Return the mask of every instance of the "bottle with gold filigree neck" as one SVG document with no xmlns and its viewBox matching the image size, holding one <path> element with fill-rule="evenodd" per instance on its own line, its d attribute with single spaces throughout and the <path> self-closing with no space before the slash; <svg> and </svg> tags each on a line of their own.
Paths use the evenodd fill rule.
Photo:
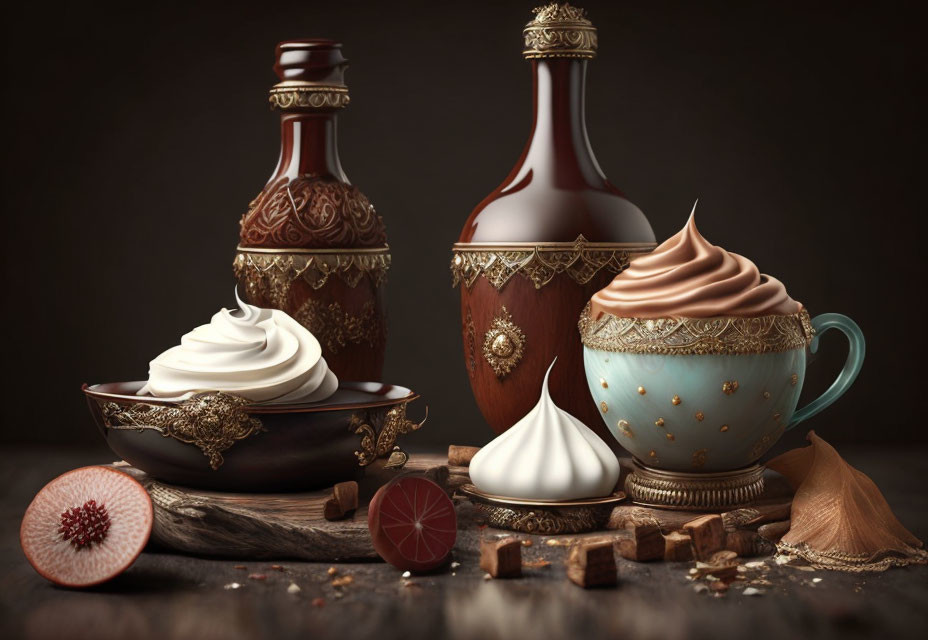
<svg viewBox="0 0 928 640">
<path fill-rule="evenodd" d="M 615 440 L 606 431 L 585 382 L 581 345 L 577 330 L 578 316 L 592 294 L 607 284 L 636 255 L 654 248 L 654 234 L 645 216 L 604 175 L 593 154 L 587 134 L 584 111 L 586 66 L 597 50 L 597 31 L 581 8 L 555 3 L 535 9 L 535 18 L 525 26 L 523 56 L 531 62 L 533 76 L 534 118 L 531 135 L 519 161 L 504 182 L 472 211 L 454 247 L 451 267 L 455 285 L 460 284 L 465 362 L 474 395 L 487 422 L 497 432 L 505 431 L 532 408 L 541 379 L 555 356 L 559 359 L 550 379 L 550 392 L 557 405 L 579 418 L 615 447 Z"/>
<path fill-rule="evenodd" d="M 247 302 L 286 311 L 319 338 L 328 366 L 343 380 L 380 381 L 386 341 L 384 286 L 390 258 L 383 221 L 360 190 L 349 183 L 338 156 L 336 125 L 338 111 L 350 102 L 343 75 L 348 64 L 341 51 L 341 44 L 328 39 L 282 41 L 277 47 L 275 71 L 280 81 L 270 91 L 270 104 L 281 111 L 281 148 L 279 162 L 271 177 L 241 219 L 240 242 L 233 268 Z"/>
</svg>

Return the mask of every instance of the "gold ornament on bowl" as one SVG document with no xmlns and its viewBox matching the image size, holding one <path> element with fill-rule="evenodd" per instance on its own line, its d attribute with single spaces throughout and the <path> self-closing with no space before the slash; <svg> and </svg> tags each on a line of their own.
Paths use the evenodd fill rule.
<svg viewBox="0 0 928 640">
<path fill-rule="evenodd" d="M 138 394 L 144 381 L 84 385 L 83 390 L 94 419 L 112 451 L 131 465 L 164 482 L 195 488 L 229 491 L 260 491 L 299 490 L 320 487 L 358 478 L 363 468 L 380 458 L 390 458 L 396 466 L 404 455 L 395 449 L 399 437 L 421 429 L 427 417 L 417 421 L 407 418 L 407 405 L 419 397 L 412 390 L 396 385 L 344 381 L 331 397 L 322 402 L 283 404 L 255 403 L 233 393 L 210 391 L 179 398 L 160 398 Z"/>
</svg>

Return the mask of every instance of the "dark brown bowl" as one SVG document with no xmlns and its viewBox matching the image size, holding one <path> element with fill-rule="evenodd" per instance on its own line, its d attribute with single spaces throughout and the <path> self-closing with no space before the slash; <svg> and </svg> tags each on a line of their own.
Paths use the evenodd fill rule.
<svg viewBox="0 0 928 640">
<path fill-rule="evenodd" d="M 407 388 L 377 383 L 342 383 L 334 395 L 322 402 L 284 405 L 255 405 L 236 395 L 218 392 L 202 393 L 185 400 L 135 395 L 144 382 L 125 382 L 82 386 L 91 412 L 110 449 L 128 463 L 165 482 L 197 488 L 233 491 L 274 491 L 311 489 L 358 478 L 368 464 L 393 452 L 397 436 L 419 429 L 425 421 L 417 423 L 406 418 L 407 404 L 420 396 Z"/>
</svg>

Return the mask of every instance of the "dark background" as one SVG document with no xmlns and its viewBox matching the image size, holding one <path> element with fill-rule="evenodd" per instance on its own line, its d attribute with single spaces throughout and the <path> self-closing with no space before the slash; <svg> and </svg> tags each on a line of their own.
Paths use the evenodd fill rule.
<svg viewBox="0 0 928 640">
<path fill-rule="evenodd" d="M 390 334 L 385 379 L 419 390 L 431 409 L 430 423 L 414 440 L 419 443 L 483 443 L 491 437 L 471 396 L 461 354 L 458 293 L 450 287 L 449 250 L 470 210 L 507 175 L 530 131 L 530 67 L 520 56 L 520 35 L 534 2 L 303 2 L 123 5 L 105 8 L 82 2 L 59 8 L 43 3 L 8 5 L 3 25 L 5 117 L 3 189 L 3 339 L 7 379 L 2 440 L 99 445 L 79 388 L 81 383 L 145 378 L 148 361 L 233 300 L 231 267 L 241 215 L 275 165 L 278 151 L 278 117 L 266 107 L 275 43 L 281 39 L 325 36 L 344 41 L 352 103 L 340 118 L 340 149 L 345 170 L 370 198 L 387 223 L 394 261 L 389 280 Z M 660 240 L 680 229 L 697 197 L 699 228 L 712 242 L 751 258 L 815 313 L 836 310 L 857 319 L 868 339 L 867 363 L 851 393 L 807 425 L 834 442 L 925 440 L 926 390 L 924 184 L 925 61 L 922 49 L 923 23 L 913 4 L 833 2 L 584 2 L 600 34 L 600 56 L 589 65 L 587 126 L 604 172 L 648 215 Z M 810 368 L 803 403 L 824 389 L 839 369 L 847 349 L 840 336 L 830 335 Z M 804 427 L 788 434 L 779 448 L 800 444 Z"/>
</svg>

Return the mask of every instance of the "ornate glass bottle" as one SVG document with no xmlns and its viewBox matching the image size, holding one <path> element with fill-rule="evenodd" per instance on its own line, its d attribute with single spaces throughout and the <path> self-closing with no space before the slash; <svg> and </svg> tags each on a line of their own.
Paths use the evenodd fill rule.
<svg viewBox="0 0 928 640">
<path fill-rule="evenodd" d="M 585 125 L 584 102 L 586 65 L 597 49 L 597 31 L 580 8 L 554 3 L 535 10 L 536 16 L 525 28 L 523 56 L 531 61 L 534 81 L 534 121 L 530 139 L 509 177 L 472 211 L 453 250 L 451 267 L 455 286 L 460 284 L 465 362 L 475 397 L 487 422 L 498 432 L 505 431 L 532 408 L 547 367 L 556 356 L 558 361 L 551 374 L 550 393 L 558 405 L 585 422 L 613 446 L 617 445 L 604 426 L 585 383 L 581 344 L 577 330 L 578 316 L 592 294 L 607 284 L 637 254 L 649 251 L 655 247 L 653 231 L 643 213 L 605 178 L 591 150 Z"/>
<path fill-rule="evenodd" d="M 341 380 L 380 381 L 386 340 L 384 285 L 390 258 L 383 221 L 363 193 L 349 183 L 339 161 L 336 133 L 337 112 L 350 102 L 343 75 L 347 65 L 339 43 L 317 39 L 286 41 L 277 45 L 275 71 L 281 81 L 270 90 L 270 104 L 281 111 L 281 151 L 277 168 L 241 219 L 240 242 L 234 264 L 235 274 L 247 299 L 252 304 L 284 310 L 308 328 L 319 339 L 328 365 Z"/>
</svg>

